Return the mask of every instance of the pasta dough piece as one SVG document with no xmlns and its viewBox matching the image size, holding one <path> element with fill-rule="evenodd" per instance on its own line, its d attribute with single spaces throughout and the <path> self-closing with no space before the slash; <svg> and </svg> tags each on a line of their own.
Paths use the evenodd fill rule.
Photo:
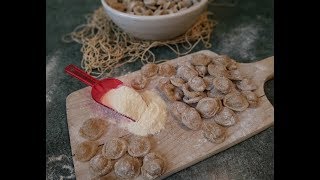
<svg viewBox="0 0 320 180">
<path fill-rule="evenodd" d="M 214 88 L 213 84 L 213 80 L 216 78 L 210 75 L 208 76 L 203 77 L 203 79 L 207 87 L 206 90 L 210 90 Z"/>
<path fill-rule="evenodd" d="M 127 143 L 124 139 L 118 138 L 112 138 L 114 139 L 107 140 L 104 145 L 102 150 L 102 154 L 106 157 L 110 159 L 118 159 L 124 155 L 126 153 L 127 149 Z"/>
<path fill-rule="evenodd" d="M 235 60 L 231 59 L 230 61 L 226 66 L 227 69 L 230 70 L 234 70 L 238 69 L 237 62 Z"/>
<path fill-rule="evenodd" d="M 192 90 L 200 92 L 204 91 L 206 88 L 207 87 L 206 84 L 202 78 L 197 76 L 195 76 L 189 80 L 188 83 L 189 86 Z"/>
<path fill-rule="evenodd" d="M 232 63 L 232 60 L 229 56 L 225 55 L 219 55 L 214 57 L 213 56 L 212 60 L 215 64 L 219 64 L 226 67 L 229 63 Z"/>
<path fill-rule="evenodd" d="M 183 99 L 184 102 L 188 104 L 193 104 L 198 102 L 205 97 L 203 96 L 199 96 L 191 98 L 186 96 L 184 96 Z"/>
<path fill-rule="evenodd" d="M 215 77 L 227 77 L 228 79 L 229 75 L 226 68 L 222 65 L 216 64 L 211 64 L 213 63 L 209 64 L 207 69 L 209 74 Z"/>
<path fill-rule="evenodd" d="M 204 137 L 208 139 L 210 141 L 214 143 L 222 143 L 225 139 L 226 135 L 225 135 L 226 133 L 224 128 L 214 123 L 204 123 L 202 127 L 202 132 Z"/>
<path fill-rule="evenodd" d="M 177 87 L 181 87 L 182 85 L 186 83 L 183 79 L 175 76 L 171 76 L 173 77 L 170 77 L 170 81 L 173 85 Z"/>
<path fill-rule="evenodd" d="M 118 176 L 119 178 L 128 179 L 132 179 L 136 177 L 140 174 L 140 168 L 142 164 L 139 160 L 138 158 L 132 157 L 128 155 L 125 155 L 115 163 L 114 167 L 114 171 L 117 177 Z"/>
<path fill-rule="evenodd" d="M 249 104 L 249 107 L 254 108 L 258 106 L 259 99 L 256 93 L 251 91 L 242 91 L 242 93 L 246 98 Z"/>
<path fill-rule="evenodd" d="M 242 94 L 235 92 L 233 92 L 228 94 L 224 97 L 223 102 L 224 106 L 225 106 L 235 111 L 244 111 L 249 105 L 248 100 L 247 102 L 246 96 L 245 98 Z"/>
<path fill-rule="evenodd" d="M 244 78 L 241 72 L 237 69 L 233 70 L 229 70 L 229 79 L 234 80 L 242 80 Z"/>
<path fill-rule="evenodd" d="M 110 7 L 112 7 L 112 8 L 117 10 L 123 12 L 125 11 L 126 7 L 124 4 L 120 3 L 116 0 L 105 0 Z"/>
<path fill-rule="evenodd" d="M 168 77 L 172 76 L 176 74 L 176 70 L 175 67 L 169 64 L 163 64 L 161 65 L 160 66 L 158 72 L 159 75 L 161 76 Z"/>
<path fill-rule="evenodd" d="M 186 84 L 185 84 L 181 86 L 181 90 L 183 91 L 184 95 L 190 99 L 193 98 L 200 96 L 204 95 L 203 94 L 203 92 L 195 91 L 191 91 L 189 90 L 189 86 L 187 82 Z"/>
<path fill-rule="evenodd" d="M 257 87 L 252 80 L 248 78 L 245 78 L 240 81 L 236 83 L 237 87 L 242 90 L 245 91 L 251 91 L 257 89 Z"/>
<path fill-rule="evenodd" d="M 175 118 L 179 120 L 181 120 L 182 116 L 182 115 L 189 107 L 188 105 L 182 102 L 178 101 L 174 101 L 171 105 L 171 110 L 173 111 L 171 111 Z"/>
<path fill-rule="evenodd" d="M 79 135 L 84 138 L 88 140 L 89 140 L 93 141 L 98 139 L 105 133 L 107 125 L 107 123 L 105 120 L 98 118 L 91 118 L 87 120 L 82 124 L 82 125 L 79 131 Z"/>
<path fill-rule="evenodd" d="M 143 159 L 144 162 L 151 161 L 156 159 L 160 159 L 164 160 L 164 159 L 159 153 L 153 152 L 151 152 L 147 154 Z"/>
<path fill-rule="evenodd" d="M 220 100 L 216 98 L 213 98 L 207 97 L 202 99 L 201 99 L 198 103 L 196 107 L 196 111 L 197 109 L 201 116 L 202 117 L 206 118 L 210 118 L 212 117 L 221 109 L 222 105 Z"/>
<path fill-rule="evenodd" d="M 236 114 L 230 109 L 227 107 L 223 107 L 223 109 L 215 116 L 214 117 L 214 121 L 218 124 L 224 126 L 231 126 L 235 124 L 238 120 L 238 118 Z"/>
<path fill-rule="evenodd" d="M 132 136 L 129 141 L 128 150 L 128 152 L 131 156 L 136 157 L 142 157 L 149 153 L 149 152 L 151 148 L 151 144 L 148 138 L 149 137 L 137 136 Z"/>
<path fill-rule="evenodd" d="M 224 95 L 220 90 L 219 92 L 216 88 L 212 88 L 211 90 L 207 92 L 207 96 L 209 97 L 221 99 L 221 100 L 225 97 L 225 93 Z"/>
<path fill-rule="evenodd" d="M 182 99 L 184 95 L 182 90 L 176 87 L 175 86 L 173 96 L 175 100 L 182 100 Z"/>
<path fill-rule="evenodd" d="M 155 76 L 158 72 L 158 65 L 153 63 L 151 63 L 144 65 L 141 69 L 141 74 L 145 76 L 146 77 L 150 77 Z"/>
<path fill-rule="evenodd" d="M 193 77 L 198 75 L 198 72 L 195 70 L 191 68 L 186 65 L 184 65 L 180 66 L 177 70 L 177 76 L 181 78 L 186 81 L 188 81 L 188 80 L 193 78 Z"/>
<path fill-rule="evenodd" d="M 143 160 L 143 165 L 141 168 L 141 173 L 143 177 L 151 180 L 156 178 L 158 177 L 165 172 L 166 167 L 164 159 L 158 154 L 154 153 L 150 153 L 146 155 Z"/>
<path fill-rule="evenodd" d="M 147 6 L 152 6 L 156 5 L 156 2 L 158 1 L 154 0 L 143 0 L 144 4 Z"/>
<path fill-rule="evenodd" d="M 98 143 L 94 141 L 85 141 L 77 145 L 77 147 L 75 149 L 75 159 L 79 161 L 84 162 L 88 161 L 97 153 L 98 149 Z"/>
<path fill-rule="evenodd" d="M 218 90 L 224 94 L 226 94 L 230 92 L 231 92 L 233 82 L 228 79 L 224 77 L 218 77 L 214 79 L 213 82 L 213 86 Z"/>
<path fill-rule="evenodd" d="M 204 54 L 194 54 L 193 56 L 192 54 L 191 64 L 195 65 L 196 66 L 200 65 L 202 66 L 206 66 L 210 63 L 212 62 L 212 58 L 211 57 Z"/>
<path fill-rule="evenodd" d="M 180 100 L 182 96 L 182 92 L 180 90 L 170 83 L 170 82 L 168 79 L 160 82 L 159 83 L 158 88 L 159 88 L 161 93 L 164 94 L 169 101 L 173 101 Z"/>
<path fill-rule="evenodd" d="M 90 172 L 93 176 L 98 177 L 104 176 L 111 172 L 113 168 L 113 164 L 111 160 L 105 157 L 101 154 L 99 154 L 91 159 L 89 164 L 89 168 Z"/>
<path fill-rule="evenodd" d="M 196 71 L 198 72 L 199 76 L 204 77 L 207 73 L 207 67 L 205 66 L 195 66 Z"/>
<path fill-rule="evenodd" d="M 131 82 L 131 87 L 132 87 L 137 90 L 140 90 L 146 87 L 146 86 L 149 82 L 149 79 L 140 74 L 136 76 L 135 77 Z"/>
<path fill-rule="evenodd" d="M 193 108 L 191 107 L 187 109 L 182 115 L 182 116 L 181 120 L 184 125 L 190 129 L 195 130 L 201 129 L 200 128 L 202 124 L 202 120 L 200 114 Z"/>
</svg>

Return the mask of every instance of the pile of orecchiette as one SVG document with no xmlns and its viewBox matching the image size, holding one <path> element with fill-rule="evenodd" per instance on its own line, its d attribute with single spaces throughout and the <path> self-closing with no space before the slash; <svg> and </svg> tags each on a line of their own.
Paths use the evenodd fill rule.
<svg viewBox="0 0 320 180">
<path fill-rule="evenodd" d="M 117 10 L 131 14 L 144 16 L 161 15 L 176 13 L 176 12 L 185 10 L 190 7 L 200 2 L 202 0 L 104 0 L 106 1 L 108 5 Z"/>
</svg>

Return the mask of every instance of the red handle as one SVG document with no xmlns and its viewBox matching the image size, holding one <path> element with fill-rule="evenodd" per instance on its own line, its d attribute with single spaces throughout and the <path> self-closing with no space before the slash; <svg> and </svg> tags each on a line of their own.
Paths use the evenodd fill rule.
<svg viewBox="0 0 320 180">
<path fill-rule="evenodd" d="M 78 79 L 84 83 L 92 87 L 97 83 L 100 81 L 91 76 L 81 69 L 77 67 L 76 66 L 71 64 L 72 65 L 68 65 L 65 69 L 65 72 L 74 77 Z"/>
</svg>

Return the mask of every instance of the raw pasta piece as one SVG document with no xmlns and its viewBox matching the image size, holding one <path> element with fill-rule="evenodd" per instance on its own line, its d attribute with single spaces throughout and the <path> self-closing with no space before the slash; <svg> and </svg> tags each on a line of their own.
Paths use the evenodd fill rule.
<svg viewBox="0 0 320 180">
<path fill-rule="evenodd" d="M 251 91 L 242 91 L 242 93 L 246 98 L 249 103 L 249 107 L 254 108 L 258 106 L 259 99 L 256 93 Z"/>
<path fill-rule="evenodd" d="M 124 4 L 120 3 L 116 0 L 105 0 L 108 5 L 114 9 L 115 9 L 119 11 L 124 12 L 126 8 L 126 6 Z"/>
<path fill-rule="evenodd" d="M 127 149 L 127 141 L 123 139 L 119 138 L 114 138 L 107 140 L 104 145 L 102 150 L 102 154 L 106 157 L 110 159 L 118 159 L 124 155 L 126 153 Z"/>
<path fill-rule="evenodd" d="M 237 62 L 235 60 L 231 59 L 229 62 L 228 64 L 227 62 L 226 68 L 229 70 L 234 70 L 238 69 Z"/>
<path fill-rule="evenodd" d="M 257 89 L 257 87 L 252 80 L 248 78 L 245 78 L 240 81 L 236 83 L 237 87 L 243 91 L 251 91 Z"/>
<path fill-rule="evenodd" d="M 133 136 L 129 138 L 128 152 L 129 154 L 134 157 L 142 157 L 149 153 L 149 152 L 151 148 L 151 144 L 148 138 L 149 137 L 137 136 Z"/>
<path fill-rule="evenodd" d="M 213 81 L 213 80 L 216 78 L 210 75 L 208 76 L 203 77 L 203 79 L 207 87 L 206 90 L 210 90 L 214 88 Z"/>
<path fill-rule="evenodd" d="M 223 107 L 221 111 L 215 116 L 214 117 L 214 121 L 218 124 L 222 126 L 231 126 L 235 124 L 238 120 L 238 117 L 237 116 L 232 110 L 227 107 Z"/>
<path fill-rule="evenodd" d="M 168 80 L 160 81 L 158 87 L 161 93 L 164 94 L 166 98 L 170 101 L 172 101 L 181 100 L 182 96 L 183 96 L 181 91 L 170 83 L 171 82 L 167 79 Z"/>
<path fill-rule="evenodd" d="M 176 87 L 174 88 L 174 92 L 173 96 L 175 100 L 182 100 L 182 99 L 184 95 L 182 90 Z"/>
<path fill-rule="evenodd" d="M 199 65 L 206 66 L 210 63 L 212 62 L 212 58 L 211 57 L 201 53 L 202 54 L 196 54 L 192 55 L 191 64 L 196 65 L 196 66 Z"/>
<path fill-rule="evenodd" d="M 181 89 L 186 97 L 190 99 L 193 98 L 200 96 L 203 96 L 203 92 L 195 91 L 191 91 L 190 92 L 189 87 L 188 83 L 187 83 L 183 85 L 182 84 Z"/>
<path fill-rule="evenodd" d="M 226 94 L 230 92 L 231 92 L 233 82 L 228 79 L 224 77 L 218 77 L 213 80 L 213 85 L 215 89 L 216 87 L 216 90 L 218 90 L 224 94 Z"/>
<path fill-rule="evenodd" d="M 224 98 L 225 94 L 223 94 L 220 90 L 219 92 L 216 88 L 212 88 L 211 90 L 207 92 L 207 96 L 209 97 L 221 99 L 222 100 Z"/>
<path fill-rule="evenodd" d="M 141 69 L 141 74 L 146 77 L 151 77 L 155 76 L 158 72 L 158 65 L 153 63 L 151 63 L 144 65 Z"/>
<path fill-rule="evenodd" d="M 143 177 L 151 180 L 156 178 L 163 174 L 165 171 L 166 167 L 164 159 L 159 155 L 154 153 L 150 153 L 144 157 L 143 161 L 143 165 L 141 168 L 141 173 Z"/>
<path fill-rule="evenodd" d="M 171 111 L 172 113 L 176 119 L 181 120 L 182 116 L 182 114 L 190 107 L 187 104 L 179 101 L 174 101 L 171 105 Z"/>
<path fill-rule="evenodd" d="M 205 66 L 195 66 L 196 71 L 197 71 L 199 76 L 204 77 L 207 73 L 207 67 Z"/>
<path fill-rule="evenodd" d="M 188 104 L 193 104 L 198 102 L 205 97 L 203 96 L 199 96 L 191 98 L 190 98 L 186 96 L 184 96 L 183 99 L 184 102 Z"/>
<path fill-rule="evenodd" d="M 195 76 L 189 80 L 188 83 L 189 86 L 192 90 L 200 92 L 204 91 L 206 88 L 207 87 L 206 84 L 202 78 L 197 76 Z"/>
<path fill-rule="evenodd" d="M 156 5 L 157 0 L 143 0 L 144 4 L 147 6 L 152 6 Z"/>
<path fill-rule="evenodd" d="M 200 129 L 202 124 L 202 120 L 200 114 L 193 108 L 191 107 L 185 111 L 182 115 L 182 119 L 181 120 L 184 125 L 190 129 L 195 130 L 196 130 Z"/>
<path fill-rule="evenodd" d="M 180 66 L 177 70 L 177 76 L 181 78 L 186 81 L 187 81 L 195 76 L 198 76 L 198 72 L 195 70 L 191 68 L 186 65 L 184 65 Z"/>
<path fill-rule="evenodd" d="M 140 74 L 138 75 L 136 75 L 131 82 L 131 87 L 132 87 L 137 90 L 140 90 L 146 87 L 146 86 L 149 82 L 149 79 L 144 76 Z"/>
<path fill-rule="evenodd" d="M 107 158 L 101 154 L 99 154 L 91 159 L 89 165 L 89 169 L 91 174 L 95 177 L 99 177 L 104 176 L 111 172 L 113 168 L 113 164 L 112 160 Z"/>
<path fill-rule="evenodd" d="M 173 77 L 170 77 L 170 81 L 173 85 L 177 87 L 181 87 L 182 85 L 186 83 L 183 79 L 175 76 L 171 76 Z"/>
<path fill-rule="evenodd" d="M 139 160 L 138 158 L 132 157 L 128 155 L 125 155 L 116 162 L 114 166 L 114 171 L 117 177 L 124 179 L 132 179 L 136 177 L 140 174 L 140 169 L 142 164 Z"/>
<path fill-rule="evenodd" d="M 244 97 L 241 93 L 233 92 L 228 94 L 224 97 L 223 102 L 224 106 L 225 106 L 235 111 L 244 111 L 249 105 L 248 101 L 247 101 L 246 97 Z"/>
<path fill-rule="evenodd" d="M 91 118 L 85 121 L 84 122 L 79 130 L 79 135 L 84 138 L 88 140 L 93 141 L 98 139 L 105 133 L 107 126 L 107 121 L 104 120 L 99 118 Z"/>
<path fill-rule="evenodd" d="M 214 116 L 220 110 L 222 106 L 221 101 L 219 99 L 215 98 L 206 97 L 206 98 L 201 99 L 198 103 L 196 107 L 196 110 L 200 113 L 201 117 L 206 118 L 210 118 Z"/>
<path fill-rule="evenodd" d="M 209 74 L 215 77 L 227 77 L 228 79 L 228 75 L 229 76 L 226 68 L 222 65 L 216 64 L 211 64 L 213 63 L 209 64 L 207 69 Z"/>
<path fill-rule="evenodd" d="M 84 162 L 88 161 L 96 154 L 98 150 L 98 146 L 99 144 L 95 141 L 85 141 L 77 145 L 77 147 L 75 149 L 75 159 L 79 161 Z"/>
<path fill-rule="evenodd" d="M 226 55 L 219 55 L 214 57 L 213 56 L 212 60 L 215 64 L 219 64 L 226 67 L 228 64 L 232 63 L 233 60 L 228 56 Z"/>
<path fill-rule="evenodd" d="M 241 70 L 236 69 L 234 70 L 229 70 L 229 79 L 234 80 L 242 80 L 244 78 L 241 72 L 239 71 Z"/>
<path fill-rule="evenodd" d="M 224 128 L 214 123 L 204 123 L 202 127 L 202 132 L 204 137 L 208 139 L 210 142 L 215 143 L 221 143 L 225 140 L 226 136 L 226 132 Z"/>
<path fill-rule="evenodd" d="M 160 66 L 158 72 L 159 75 L 161 76 L 168 77 L 172 76 L 176 74 L 176 70 L 175 67 L 169 64 L 163 64 L 161 65 Z"/>
</svg>

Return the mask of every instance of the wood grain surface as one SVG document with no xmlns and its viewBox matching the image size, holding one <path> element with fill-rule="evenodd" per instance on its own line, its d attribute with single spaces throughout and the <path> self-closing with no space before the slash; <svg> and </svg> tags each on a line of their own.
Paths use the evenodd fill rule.
<svg viewBox="0 0 320 180">
<path fill-rule="evenodd" d="M 201 131 L 196 131 L 190 130 L 184 127 L 178 122 L 168 112 L 168 119 L 165 125 L 165 129 L 150 138 L 152 143 L 152 151 L 158 152 L 166 158 L 167 162 L 167 167 L 166 172 L 158 179 L 162 179 L 168 176 L 224 150 L 256 134 L 273 125 L 274 121 L 274 108 L 267 98 L 264 93 L 264 83 L 273 77 L 274 73 L 274 56 L 252 63 L 239 63 L 239 67 L 242 72 L 253 80 L 259 87 L 256 91 L 260 99 L 258 108 L 249 108 L 242 112 L 238 113 L 239 121 L 233 126 L 227 128 L 227 137 L 225 141 L 220 144 L 215 144 L 208 141 L 202 136 Z M 98 117 L 105 119 L 108 123 L 107 132 L 98 140 L 101 145 L 109 138 L 126 136 L 130 133 L 123 129 L 119 128 L 117 124 L 121 121 L 128 120 L 123 117 L 95 102 L 91 97 L 91 87 L 86 87 L 70 94 L 66 100 L 67 118 L 71 147 L 73 155 L 77 144 L 85 140 L 77 134 L 83 122 L 89 118 Z M 89 166 L 88 162 L 85 163 L 77 161 L 73 157 L 75 172 L 77 180 L 86 180 L 90 179 Z M 175 66 L 191 59 L 191 54 L 165 62 Z M 146 89 L 158 92 L 155 87 L 161 76 L 154 77 Z M 128 84 L 138 71 L 117 78 Z M 203 50 L 195 53 L 204 53 L 210 56 L 216 56 L 217 54 L 207 50 Z M 113 172 L 100 179 L 117 179 Z M 135 179 L 143 179 L 140 176 Z"/>
</svg>

